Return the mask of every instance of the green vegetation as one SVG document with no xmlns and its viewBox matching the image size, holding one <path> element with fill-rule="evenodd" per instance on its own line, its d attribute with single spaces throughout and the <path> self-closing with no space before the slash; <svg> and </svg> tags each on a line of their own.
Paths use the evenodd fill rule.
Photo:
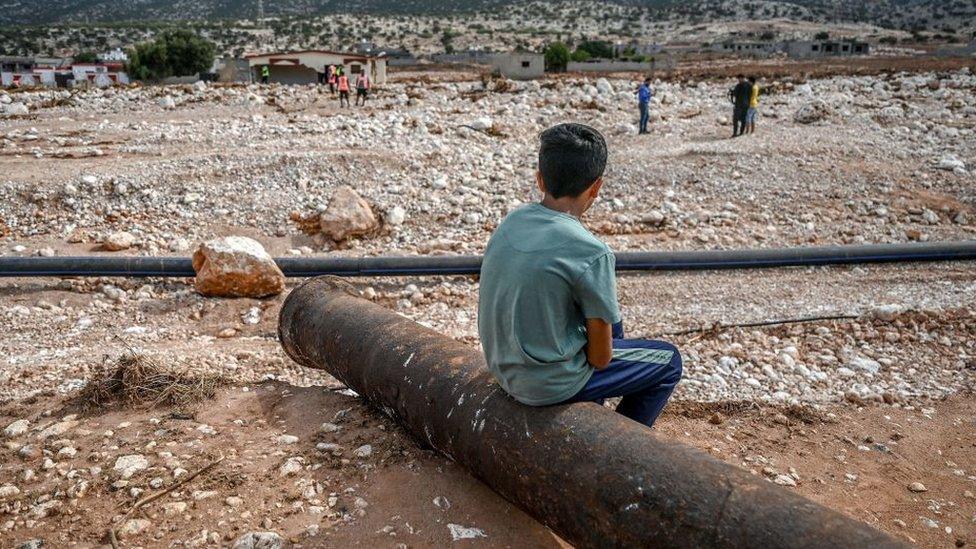
<svg viewBox="0 0 976 549">
<path fill-rule="evenodd" d="M 546 70 L 553 72 L 564 72 L 570 59 L 570 53 L 568 48 L 563 42 L 554 42 L 547 47 L 544 54 Z"/>
<path fill-rule="evenodd" d="M 189 76 L 207 71 L 213 63 L 215 48 L 213 44 L 188 30 L 177 30 L 163 33 L 155 41 L 141 43 L 129 51 L 130 61 L 126 70 L 134 79 L 156 81 L 172 76 Z"/>
<path fill-rule="evenodd" d="M 77 54 L 73 56 L 73 62 L 78 63 L 95 63 L 98 61 L 98 57 L 96 53 L 92 51 L 88 50 L 89 51 L 82 51 Z"/>
</svg>

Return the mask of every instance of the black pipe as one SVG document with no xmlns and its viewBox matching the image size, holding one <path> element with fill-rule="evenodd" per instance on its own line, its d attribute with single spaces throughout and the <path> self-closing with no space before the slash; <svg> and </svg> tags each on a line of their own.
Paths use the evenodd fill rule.
<svg viewBox="0 0 976 549">
<path fill-rule="evenodd" d="M 729 250 L 633 252 L 616 253 L 618 271 L 640 271 L 709 270 L 904 262 L 976 260 L 976 241 L 951 242 Z M 0 257 L 0 277 L 75 276 L 169 277 L 191 277 L 195 275 L 190 257 L 105 256 L 67 256 L 63 257 Z M 361 276 L 473 275 L 480 271 L 481 256 L 409 256 L 344 258 L 323 256 L 313 257 L 284 257 L 274 259 L 285 275 L 291 277 L 305 277 L 325 275 Z"/>
<path fill-rule="evenodd" d="M 642 425 L 593 402 L 535 408 L 516 403 L 491 378 L 480 350 L 458 342 L 354 294 L 348 284 L 334 277 L 311 278 L 289 294 L 280 311 L 278 333 L 284 351 L 300 365 L 325 370 L 399 422 L 406 430 L 463 467 L 577 548 L 652 547 L 792 548 L 900 548 L 908 546 L 879 531 L 688 446 L 657 435 Z"/>
</svg>

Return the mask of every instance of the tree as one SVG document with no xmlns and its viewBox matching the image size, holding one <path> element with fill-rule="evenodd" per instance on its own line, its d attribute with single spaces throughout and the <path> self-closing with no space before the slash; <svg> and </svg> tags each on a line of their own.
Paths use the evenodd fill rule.
<svg viewBox="0 0 976 549">
<path fill-rule="evenodd" d="M 829 33 L 825 31 L 816 34 L 814 37 L 817 40 L 825 40 L 829 39 Z"/>
<path fill-rule="evenodd" d="M 215 45 L 190 31 L 183 29 L 164 33 L 153 42 L 140 43 L 128 53 L 130 58 L 127 70 L 132 77 L 138 80 L 150 80 L 157 81 L 172 76 L 189 76 L 207 71 L 212 66 L 215 50 Z"/>
<path fill-rule="evenodd" d="M 568 47 L 563 43 L 558 41 L 549 45 L 544 52 L 546 69 L 553 72 L 564 72 L 570 59 L 570 53 Z"/>
<path fill-rule="evenodd" d="M 590 57 L 607 58 L 613 58 L 614 53 L 612 48 L 608 42 L 602 41 L 587 40 L 580 43 L 577 49 L 582 50 L 589 54 Z"/>
<path fill-rule="evenodd" d="M 588 60 L 592 57 L 588 51 L 578 48 L 572 53 L 571 57 L 572 61 L 579 62 L 584 62 Z"/>
<path fill-rule="evenodd" d="M 98 57 L 96 53 L 92 51 L 88 50 L 89 51 L 82 51 L 77 54 L 73 57 L 73 63 L 97 63 Z"/>
</svg>

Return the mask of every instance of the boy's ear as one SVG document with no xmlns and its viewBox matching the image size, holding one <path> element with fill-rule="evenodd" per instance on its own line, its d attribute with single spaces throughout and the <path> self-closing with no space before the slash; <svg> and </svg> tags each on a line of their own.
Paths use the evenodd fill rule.
<svg viewBox="0 0 976 549">
<path fill-rule="evenodd" d="M 591 186 L 588 191 L 589 197 L 595 199 L 598 195 L 603 183 L 602 175 L 601 177 L 597 178 Z"/>
<path fill-rule="evenodd" d="M 548 192 L 547 191 L 541 172 L 537 170 L 536 175 L 537 185 L 540 192 L 544 195 Z"/>
</svg>

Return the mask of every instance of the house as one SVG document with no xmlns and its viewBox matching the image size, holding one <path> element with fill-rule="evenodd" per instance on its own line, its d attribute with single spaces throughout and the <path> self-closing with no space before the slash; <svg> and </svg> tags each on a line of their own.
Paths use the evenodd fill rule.
<svg viewBox="0 0 976 549">
<path fill-rule="evenodd" d="M 739 41 L 727 40 L 727 41 L 716 43 L 712 45 L 712 50 L 719 53 L 732 54 L 742 56 L 765 57 L 783 50 L 783 45 L 779 43 L 761 41 L 757 42 L 749 41 Z"/>
<path fill-rule="evenodd" d="M 73 79 L 73 86 L 87 86 L 103 88 L 118 84 L 129 84 L 128 74 L 124 72 L 124 63 L 113 62 L 115 63 L 83 63 L 71 65 L 71 72 Z"/>
<path fill-rule="evenodd" d="M 870 51 L 870 45 L 866 42 L 851 40 L 816 40 L 812 41 L 789 41 L 784 43 L 784 49 L 790 58 L 804 58 L 834 56 L 868 55 Z"/>
<path fill-rule="evenodd" d="M 545 58 L 543 54 L 531 52 L 519 51 L 497 54 L 491 57 L 492 68 L 506 78 L 517 79 L 532 79 L 544 77 L 545 67 Z"/>
<path fill-rule="evenodd" d="M 34 71 L 36 63 L 34 58 L 26 57 L 20 57 L 6 56 L 0 58 L 0 86 L 6 87 L 19 86 L 31 86 L 39 84 L 34 77 Z"/>
<path fill-rule="evenodd" d="M 377 56 L 322 50 L 305 50 L 292 52 L 251 55 L 246 58 L 255 81 L 260 81 L 260 67 L 267 65 L 270 69 L 270 81 L 285 84 L 313 84 L 319 82 L 319 74 L 323 74 L 329 65 L 343 66 L 352 81 L 359 74 L 365 71 L 375 85 L 385 84 L 387 78 L 386 71 L 386 57 L 382 55 Z"/>
</svg>

